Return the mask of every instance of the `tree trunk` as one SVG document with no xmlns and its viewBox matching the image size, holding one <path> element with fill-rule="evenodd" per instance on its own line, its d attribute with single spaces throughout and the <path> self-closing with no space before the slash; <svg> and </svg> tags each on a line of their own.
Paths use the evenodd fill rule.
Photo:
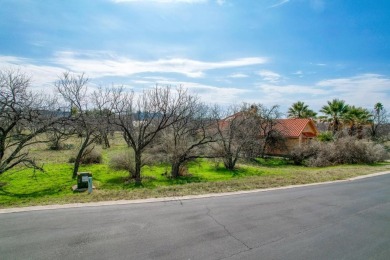
<svg viewBox="0 0 390 260">
<path fill-rule="evenodd" d="M 349 131 L 348 132 L 349 135 L 351 136 L 355 136 L 356 134 L 356 128 L 355 124 L 352 124 L 350 127 Z"/>
<path fill-rule="evenodd" d="M 60 142 L 61 142 L 60 138 L 55 138 L 53 147 L 51 148 L 54 148 L 56 150 L 61 150 L 61 146 Z"/>
<path fill-rule="evenodd" d="M 81 159 L 80 152 L 79 150 L 79 154 L 78 154 L 74 164 L 73 172 L 72 177 L 74 180 L 77 176 L 77 175 Z"/>
<path fill-rule="evenodd" d="M 261 151 L 260 157 L 263 158 L 265 158 L 266 148 L 267 148 L 268 136 L 266 136 L 264 140 L 264 142 L 262 146 Z"/>
<path fill-rule="evenodd" d="M 174 162 L 171 167 L 171 177 L 174 178 L 178 178 L 180 174 L 180 170 L 181 162 Z"/>
<path fill-rule="evenodd" d="M 138 150 L 136 150 L 135 153 L 135 168 L 133 173 L 130 174 L 132 174 L 132 178 L 135 179 L 136 184 L 141 184 L 141 173 L 142 159 L 141 154 L 142 156 L 142 152 Z"/>
<path fill-rule="evenodd" d="M 88 146 L 88 143 L 90 139 L 90 135 L 88 134 L 87 134 L 85 139 L 80 148 L 74 163 L 73 174 L 72 173 L 72 178 L 76 178 L 77 177 L 77 173 L 80 165 L 81 164 L 81 160 L 85 150 Z"/>
<path fill-rule="evenodd" d="M 336 118 L 334 119 L 333 132 L 333 136 L 337 134 L 340 130 L 340 126 L 341 128 L 339 120 Z"/>
<path fill-rule="evenodd" d="M 233 159 L 231 156 L 227 158 L 224 158 L 224 164 L 225 168 L 231 171 L 234 170 L 235 166 L 235 160 L 233 160 Z"/>
<path fill-rule="evenodd" d="M 1 163 L 4 156 L 5 152 L 5 135 L 3 136 L 0 132 L 0 161 Z"/>
<path fill-rule="evenodd" d="M 108 134 L 107 133 L 103 135 L 104 144 L 104 148 L 110 148 L 110 143 L 108 138 Z"/>
<path fill-rule="evenodd" d="M 359 125 L 357 128 L 357 138 L 359 139 L 363 139 L 363 126 Z"/>
</svg>

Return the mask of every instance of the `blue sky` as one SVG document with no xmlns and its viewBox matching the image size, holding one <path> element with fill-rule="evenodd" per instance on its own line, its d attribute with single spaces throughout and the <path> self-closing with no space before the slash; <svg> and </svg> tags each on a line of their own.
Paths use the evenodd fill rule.
<svg viewBox="0 0 390 260">
<path fill-rule="evenodd" d="M 64 70 L 79 73 L 85 72 L 90 79 L 91 86 L 123 85 L 136 91 L 160 84 L 176 86 L 181 85 L 198 95 L 205 102 L 225 105 L 240 102 L 261 103 L 268 105 L 279 104 L 283 113 L 292 103 L 301 100 L 317 111 L 330 99 L 339 98 L 350 104 L 372 108 L 376 102 L 382 102 L 387 108 L 390 95 L 390 1 L 384 0 L 169 0 L 0 0 L 0 67 L 6 69 L 17 67 L 31 75 L 34 89 L 54 90 L 53 83 Z"/>
</svg>

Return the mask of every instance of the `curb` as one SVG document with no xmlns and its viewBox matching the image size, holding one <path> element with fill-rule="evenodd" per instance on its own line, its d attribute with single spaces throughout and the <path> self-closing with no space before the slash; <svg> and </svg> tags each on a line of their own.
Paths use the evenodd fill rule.
<svg viewBox="0 0 390 260">
<path fill-rule="evenodd" d="M 315 186 L 327 184 L 347 182 L 369 178 L 383 175 L 390 174 L 390 171 L 386 171 L 365 175 L 359 176 L 343 180 L 330 181 L 317 183 L 294 185 L 273 188 L 259 189 L 244 191 L 229 192 L 219 193 L 215 193 L 199 195 L 190 195 L 179 197 L 174 197 L 152 198 L 147 199 L 127 200 L 107 201 L 84 203 L 79 203 L 67 204 L 59 205 L 59 204 L 39 206 L 35 206 L 16 208 L 10 208 L 0 209 L 0 214 L 13 213 L 35 211 L 45 210 L 62 209 L 74 208 L 91 207 L 106 206 L 117 205 L 140 204 L 144 203 L 165 202 L 178 201 L 208 198 L 227 196 L 246 194 L 279 190 L 289 189 L 303 187 Z"/>
</svg>

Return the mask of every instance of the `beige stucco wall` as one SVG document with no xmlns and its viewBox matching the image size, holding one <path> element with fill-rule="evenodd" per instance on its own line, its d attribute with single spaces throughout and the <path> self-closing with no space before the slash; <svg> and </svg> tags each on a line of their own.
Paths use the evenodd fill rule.
<svg viewBox="0 0 390 260">
<path fill-rule="evenodd" d="M 286 155 L 293 149 L 303 144 L 311 141 L 313 139 L 311 138 L 306 138 L 306 137 L 302 135 L 298 138 L 287 138 L 285 142 L 286 147 L 287 148 L 282 150 L 278 149 L 275 149 L 269 148 L 267 152 L 268 154 L 275 155 Z M 316 134 L 316 130 L 315 129 L 311 124 L 307 124 L 302 132 L 307 132 L 311 133 Z"/>
<path fill-rule="evenodd" d="M 269 148 L 267 151 L 268 154 L 275 155 L 284 155 L 288 154 L 290 150 L 294 149 L 295 147 L 299 146 L 299 139 L 297 138 L 290 138 L 285 141 L 286 149 L 281 150 L 279 149 L 275 149 Z"/>
</svg>

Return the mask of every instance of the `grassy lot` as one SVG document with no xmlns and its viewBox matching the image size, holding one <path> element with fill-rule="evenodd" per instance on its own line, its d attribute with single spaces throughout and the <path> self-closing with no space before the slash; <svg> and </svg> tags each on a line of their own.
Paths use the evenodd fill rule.
<svg viewBox="0 0 390 260">
<path fill-rule="evenodd" d="M 71 178 L 72 164 L 67 163 L 68 158 L 75 154 L 76 150 L 52 151 L 47 150 L 45 145 L 36 146 L 31 151 L 44 166 L 45 173 L 35 172 L 30 169 L 16 169 L 0 176 L 0 208 L 50 204 L 63 204 L 67 203 L 146 198 L 189 195 L 244 190 L 310 183 L 344 179 L 375 172 L 390 170 L 390 163 L 384 163 L 373 165 L 352 165 L 318 168 L 312 168 L 292 165 L 282 159 L 260 159 L 255 162 L 239 164 L 237 170 L 232 172 L 225 170 L 223 166 L 207 160 L 199 160 L 190 164 L 188 175 L 175 180 L 170 179 L 165 173 L 170 171 L 168 165 L 147 166 L 143 168 L 143 182 L 142 186 L 136 186 L 132 181 L 127 181 L 128 173 L 124 171 L 115 171 L 108 167 L 109 158 L 116 153 L 127 148 L 120 138 L 116 138 L 112 143 L 112 149 L 101 150 L 103 157 L 103 164 L 83 165 L 79 171 L 88 171 L 93 173 L 93 182 L 96 187 L 92 194 L 84 193 L 74 193 L 70 188 L 77 183 Z"/>
</svg>

